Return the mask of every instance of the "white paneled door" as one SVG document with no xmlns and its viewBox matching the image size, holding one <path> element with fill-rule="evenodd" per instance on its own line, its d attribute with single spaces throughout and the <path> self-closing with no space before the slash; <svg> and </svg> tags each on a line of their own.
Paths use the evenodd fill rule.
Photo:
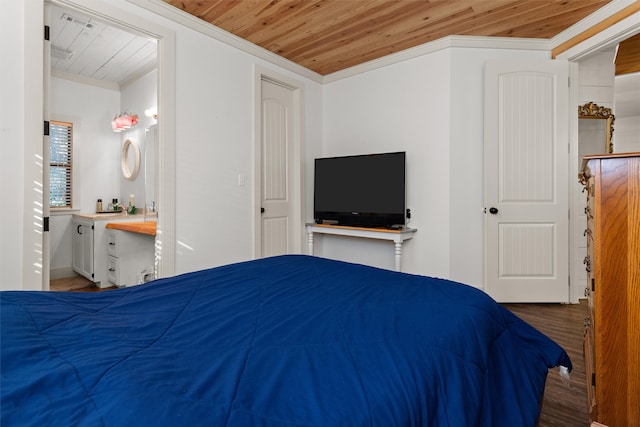
<svg viewBox="0 0 640 427">
<path fill-rule="evenodd" d="M 529 62 L 488 62 L 485 69 L 485 136 L 484 140 L 485 232 L 485 291 L 499 302 L 569 302 L 569 256 L 568 131 L 568 65 L 566 61 L 552 60 Z"/>
<path fill-rule="evenodd" d="M 262 101 L 261 146 L 261 185 L 260 248 L 262 257 L 280 255 L 294 252 L 296 235 L 295 204 L 297 199 L 294 180 L 301 178 L 296 171 L 294 159 L 294 140 L 295 136 L 294 127 L 294 98 L 293 91 L 289 88 L 274 82 L 262 79 L 261 84 Z"/>
</svg>

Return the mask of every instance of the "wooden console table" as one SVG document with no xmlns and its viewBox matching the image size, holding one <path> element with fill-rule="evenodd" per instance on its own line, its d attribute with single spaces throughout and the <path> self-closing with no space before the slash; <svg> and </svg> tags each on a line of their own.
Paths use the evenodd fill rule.
<svg viewBox="0 0 640 427">
<path fill-rule="evenodd" d="M 402 245 L 404 241 L 412 238 L 417 229 L 405 228 L 396 230 L 383 228 L 369 228 L 331 225 L 310 223 L 306 225 L 308 248 L 308 254 L 313 256 L 314 237 L 314 233 L 336 235 L 393 241 L 395 248 L 395 271 L 401 271 Z"/>
</svg>

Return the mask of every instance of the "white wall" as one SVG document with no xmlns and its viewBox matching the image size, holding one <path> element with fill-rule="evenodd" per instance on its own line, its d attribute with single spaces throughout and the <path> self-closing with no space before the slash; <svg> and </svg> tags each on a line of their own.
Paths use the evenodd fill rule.
<svg viewBox="0 0 640 427">
<path fill-rule="evenodd" d="M 580 165 L 582 160 L 579 155 L 579 137 L 578 146 L 573 150 L 574 154 L 570 161 L 571 172 L 570 176 L 575 178 L 570 182 L 571 200 L 571 223 L 572 243 L 570 253 L 571 300 L 575 301 L 579 298 L 584 298 L 584 289 L 586 285 L 587 276 L 583 260 L 587 254 L 586 239 L 583 233 L 587 225 L 587 221 L 584 211 L 586 204 L 586 195 L 582 191 L 583 187 L 576 178 L 580 172 Z M 613 108 L 615 66 L 613 62 L 614 53 L 611 49 L 603 52 L 599 52 L 581 60 L 578 65 L 578 100 L 575 106 L 576 116 L 578 106 L 593 102 L 601 107 Z M 604 153 L 604 141 L 603 139 L 600 153 Z"/>
<path fill-rule="evenodd" d="M 503 49 L 448 48 L 325 85 L 324 93 L 323 156 L 331 156 L 391 151 L 407 151 L 407 207 L 413 211 L 409 226 L 418 229 L 416 236 L 403 245 L 403 271 L 448 278 L 481 287 L 483 282 L 483 99 L 483 66 L 488 59 L 546 59 L 546 53 L 538 51 L 519 51 Z M 322 236 L 317 249 L 323 256 L 370 264 L 385 268 L 393 268 L 393 248 L 388 243 Z"/>
<path fill-rule="evenodd" d="M 613 109 L 615 66 L 613 63 L 615 52 L 610 50 L 603 52 L 596 53 L 584 59 L 579 62 L 579 84 L 578 105 L 583 105 L 589 102 L 593 102 L 601 106 Z"/>
<path fill-rule="evenodd" d="M 138 116 L 138 124 L 130 129 L 119 133 L 118 162 L 117 174 L 119 185 L 117 197 L 121 203 L 128 205 L 130 194 L 134 194 L 135 204 L 138 208 L 144 208 L 146 204 L 145 183 L 146 172 L 145 155 L 148 145 L 145 129 L 157 122 L 153 118 L 144 116 L 144 111 L 152 107 L 157 107 L 157 70 L 154 70 L 121 88 L 121 98 L 120 111 L 127 111 Z M 139 145 L 141 152 L 141 160 L 139 172 L 135 179 L 129 180 L 125 178 L 120 169 L 120 151 L 126 139 L 131 139 Z"/>
<path fill-rule="evenodd" d="M 176 100 L 177 117 L 176 188 L 176 227 L 177 239 L 176 272 L 183 272 L 253 258 L 253 215 L 260 206 L 254 206 L 253 201 L 254 87 L 254 68 L 256 64 L 298 81 L 303 85 L 303 140 L 305 154 L 314 153 L 321 142 L 321 93 L 319 85 L 268 64 L 254 57 L 194 31 L 176 27 L 176 73 L 178 80 Z M 247 185 L 238 186 L 238 174 L 245 174 Z"/>
<path fill-rule="evenodd" d="M 50 115 L 52 120 L 71 120 L 74 125 L 74 143 L 80 151 L 74 163 L 81 179 L 79 189 L 79 200 L 78 212 L 91 213 L 95 212 L 97 198 L 102 198 L 104 202 L 118 196 L 120 157 L 119 149 L 120 135 L 112 131 L 110 123 L 114 116 L 120 109 L 120 92 L 58 78 L 51 78 L 51 102 Z"/>
<path fill-rule="evenodd" d="M 616 76 L 614 90 L 614 105 L 613 110 L 615 115 L 614 132 L 614 150 L 617 152 L 640 152 L 640 73 L 634 73 Z"/>
<path fill-rule="evenodd" d="M 176 248 L 175 271 L 180 273 L 253 258 L 253 215 L 257 208 L 253 203 L 254 83 L 255 67 L 259 66 L 299 82 L 303 92 L 303 142 L 305 155 L 312 155 L 321 144 L 321 86 L 315 82 L 172 21 L 139 8 L 124 0 L 118 0 L 122 7 L 170 30 L 175 32 L 176 118 L 175 140 L 176 188 L 175 218 L 176 222 Z M 238 186 L 237 176 L 244 173 L 246 185 Z"/>
<path fill-rule="evenodd" d="M 95 213 L 97 199 L 101 197 L 105 209 L 112 198 L 118 198 L 121 202 L 128 203 L 130 194 L 136 194 L 136 206 L 145 207 L 145 173 L 144 156 L 146 147 L 145 140 L 145 127 L 154 123 L 153 119 L 144 116 L 144 109 L 157 105 L 157 71 L 151 72 L 130 83 L 119 91 L 88 84 L 55 77 L 51 79 L 51 98 L 50 119 L 72 122 L 74 126 L 74 170 L 78 175 L 74 189 L 76 195 L 74 209 L 69 212 L 52 213 L 50 223 L 51 277 L 55 278 L 72 276 L 72 213 Z M 142 156 L 140 172 L 137 178 L 131 181 L 123 177 L 120 166 L 120 155 L 123 142 L 130 137 L 139 143 Z M 139 114 L 139 124 L 127 131 L 120 133 L 114 133 L 109 125 L 115 114 L 125 110 Z"/>
<path fill-rule="evenodd" d="M 32 154 L 25 143 L 25 89 L 24 85 L 26 40 L 24 19 L 26 7 L 20 2 L 3 0 L 0 16 L 0 50 L 6 58 L 11 58 L 11 66 L 5 66 L 5 60 L 0 68 L 0 91 L 2 98 L 0 105 L 0 158 L 5 159 L 3 166 L 0 170 L 0 196 L 2 200 L 9 201 L 12 208 L 0 210 L 0 289 L 22 289 L 25 278 L 22 266 L 24 261 L 24 242 L 23 230 L 25 218 L 28 214 L 25 198 L 30 176 L 26 175 L 25 157 Z"/>
<path fill-rule="evenodd" d="M 319 84 L 191 29 L 120 0 L 128 8 L 144 17 L 175 32 L 176 118 L 175 140 L 176 188 L 175 218 L 176 222 L 176 274 L 253 258 L 253 213 L 260 208 L 253 205 L 254 79 L 256 65 L 300 82 L 303 93 L 303 142 L 305 155 L 313 154 L 321 144 L 321 89 Z M 238 186 L 237 176 L 244 173 L 246 185 Z"/>
<path fill-rule="evenodd" d="M 78 175 L 74 183 L 74 209 L 70 212 L 58 213 L 52 212 L 50 223 L 50 239 L 51 259 L 50 268 L 53 278 L 68 276 L 71 266 L 72 213 L 95 213 L 97 199 L 102 198 L 105 203 L 119 194 L 119 135 L 111 131 L 110 122 L 114 114 L 120 110 L 120 92 L 58 78 L 52 78 L 50 90 L 50 120 L 73 122 L 74 166 L 74 174 Z"/>
<path fill-rule="evenodd" d="M 43 270 L 48 268 L 42 256 L 43 238 L 42 184 L 43 132 L 43 117 L 42 100 L 37 108 L 33 108 L 29 101 L 43 98 L 42 70 L 43 66 L 43 7 L 38 1 L 28 2 L 3 1 L 0 16 L 0 28 L 2 55 L 11 60 L 3 61 L 0 78 L 2 98 L 2 115 L 0 124 L 2 159 L 11 159 L 3 164 L 2 181 L 0 198 L 13 208 L 4 210 L 0 219 L 0 289 L 22 289 L 37 290 L 42 289 Z"/>
<path fill-rule="evenodd" d="M 414 272 L 428 271 L 435 275 L 448 275 L 449 190 L 447 179 L 441 178 L 448 175 L 449 153 L 448 149 L 450 112 L 449 107 L 450 53 L 441 51 L 325 85 L 324 94 L 323 156 L 332 156 L 400 151 L 407 151 L 407 208 L 411 209 L 412 215 L 409 226 L 418 229 L 418 233 L 403 245 L 403 270 Z M 342 259 L 392 269 L 394 264 L 393 245 L 388 242 L 363 241 L 358 239 L 323 236 L 318 238 L 319 253 L 326 257 Z"/>
<path fill-rule="evenodd" d="M 640 115 L 635 116 L 616 116 L 614 127 L 614 148 L 615 152 L 640 152 Z"/>
<path fill-rule="evenodd" d="M 313 156 L 320 150 L 322 93 L 320 84 L 250 54 L 244 52 L 136 6 L 125 0 L 109 1 L 109 8 L 175 31 L 176 53 L 175 75 L 176 79 L 176 125 L 175 129 L 176 151 L 176 273 L 249 259 L 253 256 L 252 224 L 253 198 L 254 67 L 258 65 L 300 82 L 303 92 L 303 132 L 305 156 Z M 25 190 L 42 177 L 32 159 L 42 155 L 42 94 L 30 94 L 42 85 L 42 64 L 36 60 L 42 57 L 42 0 L 27 2 L 10 2 L 13 14 L 1 13 L 0 28 L 9 30 L 2 48 L 16 60 L 3 65 L 2 70 L 10 79 L 2 79 L 3 96 L 8 93 L 15 102 L 2 124 L 4 157 L 6 140 L 16 141 L 16 145 L 7 147 L 7 153 L 17 160 L 2 171 L 18 185 L 2 187 L 2 199 L 14 202 L 17 209 L 3 210 L 2 233 L 2 289 L 42 289 L 42 234 L 32 228 L 33 205 L 43 203 L 35 188 L 33 192 Z M 237 173 L 245 173 L 247 185 L 237 186 Z M 36 117 L 31 126 L 26 118 Z M 22 99 L 30 106 L 22 108 Z M 42 224 L 41 213 L 37 223 Z"/>
<path fill-rule="evenodd" d="M 498 58 L 536 57 L 541 54 L 505 50 L 437 52 L 322 86 L 308 78 L 227 45 L 139 7 L 125 0 L 112 0 L 108 8 L 154 23 L 175 32 L 176 52 L 175 74 L 176 78 L 176 273 L 251 258 L 253 202 L 252 149 L 254 120 L 253 79 L 256 64 L 300 81 L 304 92 L 304 140 L 307 220 L 312 218 L 312 159 L 321 155 L 405 149 L 411 157 L 408 164 L 408 206 L 414 211 L 411 225 L 419 229 L 415 238 L 407 243 L 404 260 L 407 271 L 462 279 L 474 285 L 482 284 L 482 219 L 474 214 L 482 192 L 481 157 L 474 161 L 480 150 L 477 142 L 482 135 L 480 70 L 486 54 Z M 3 2 L 0 26 L 3 32 L 2 51 L 13 60 L 3 65 L 2 90 L 15 102 L 2 118 L 3 159 L 6 153 L 17 161 L 3 170 L 2 199 L 14 202 L 18 209 L 2 211 L 2 288 L 41 289 L 42 240 L 37 183 L 42 173 L 37 161 L 42 152 L 42 18 L 43 0 L 25 2 Z M 360 243 L 348 242 L 346 253 L 360 252 L 373 262 L 391 266 L 386 247 L 363 247 Z M 323 249 L 329 257 L 340 249 L 326 239 Z M 237 173 L 245 173 L 247 186 L 237 187 Z M 5 176 L 17 179 L 17 186 L 5 186 Z M 19 141 L 20 146 L 6 146 L 6 141 Z"/>
</svg>

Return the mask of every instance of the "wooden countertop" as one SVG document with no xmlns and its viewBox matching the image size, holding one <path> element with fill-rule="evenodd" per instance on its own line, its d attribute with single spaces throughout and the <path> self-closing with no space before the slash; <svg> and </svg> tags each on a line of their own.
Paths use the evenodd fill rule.
<svg viewBox="0 0 640 427">
<path fill-rule="evenodd" d="M 108 229 L 113 229 L 154 236 L 156 235 L 156 227 L 157 223 L 154 221 L 139 221 L 137 222 L 119 222 L 107 223 L 105 227 Z"/>
<path fill-rule="evenodd" d="M 124 212 L 105 212 L 101 213 L 74 213 L 73 216 L 74 218 L 94 220 L 105 220 L 136 219 L 145 218 L 143 213 L 133 215 L 129 215 Z"/>
</svg>

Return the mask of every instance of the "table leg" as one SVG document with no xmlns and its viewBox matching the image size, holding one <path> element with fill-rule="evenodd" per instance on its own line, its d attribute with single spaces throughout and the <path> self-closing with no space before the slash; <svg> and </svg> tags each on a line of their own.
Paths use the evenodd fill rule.
<svg viewBox="0 0 640 427">
<path fill-rule="evenodd" d="M 313 255 L 314 239 L 313 232 L 308 232 L 307 234 L 308 254 L 309 255 Z"/>
<path fill-rule="evenodd" d="M 395 242 L 395 271 L 401 271 L 401 266 L 402 246 L 402 242 Z"/>
</svg>

